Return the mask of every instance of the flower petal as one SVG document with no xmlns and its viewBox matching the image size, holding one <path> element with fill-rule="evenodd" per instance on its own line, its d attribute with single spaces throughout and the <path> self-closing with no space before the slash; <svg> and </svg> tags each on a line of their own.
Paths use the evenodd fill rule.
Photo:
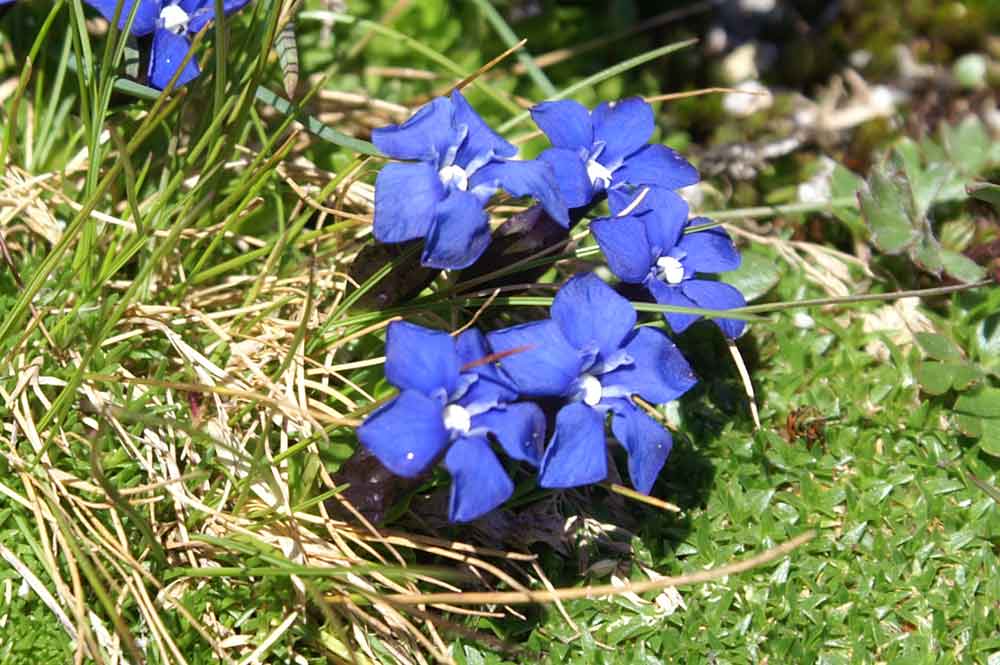
<svg viewBox="0 0 1000 665">
<path fill-rule="evenodd" d="M 523 324 L 491 332 L 486 335 L 495 354 L 506 354 L 499 361 L 500 368 L 512 378 L 522 394 L 533 397 L 565 395 L 579 375 L 582 367 L 582 359 L 579 351 L 566 341 L 557 324 L 551 318 L 540 321 Z"/>
<path fill-rule="evenodd" d="M 437 205 L 434 218 L 421 259 L 423 266 L 449 270 L 461 269 L 469 266 L 479 258 L 489 244 L 491 235 L 488 223 L 488 216 L 475 196 L 468 192 L 453 190 Z"/>
<path fill-rule="evenodd" d="M 697 272 L 710 273 L 724 272 L 738 268 L 741 262 L 740 255 L 727 231 L 721 227 L 714 227 L 707 230 L 684 234 L 679 243 L 679 248 L 686 252 L 684 263 Z M 706 218 L 696 218 L 691 221 L 692 226 L 711 222 Z"/>
<path fill-rule="evenodd" d="M 602 413 L 580 402 L 574 402 L 563 407 L 556 416 L 555 432 L 544 454 L 539 475 L 539 485 L 548 488 L 569 488 L 599 482 L 607 477 L 607 456 L 604 429 L 604 417 Z"/>
<path fill-rule="evenodd" d="M 156 27 L 156 22 L 159 17 L 161 1 L 157 0 L 140 0 L 132 26 L 132 34 L 138 36 L 152 33 Z M 87 3 L 99 12 L 110 22 L 113 18 L 118 0 L 87 0 Z M 118 28 L 123 31 L 136 0 L 124 0 L 119 19 Z"/>
<path fill-rule="evenodd" d="M 567 205 L 563 200 L 551 166 L 546 162 L 538 160 L 513 160 L 505 161 L 497 160 L 487 164 L 475 172 L 470 179 L 470 185 L 475 189 L 485 185 L 495 188 L 501 188 L 515 196 L 531 196 L 538 200 L 550 217 L 564 227 L 569 227 Z"/>
<path fill-rule="evenodd" d="M 461 400 L 462 406 L 477 405 L 494 405 L 511 401 L 517 398 L 517 388 L 513 381 L 498 369 L 495 361 L 489 358 L 493 355 L 482 332 L 475 328 L 470 328 L 459 335 L 455 340 L 456 348 L 462 372 L 474 373 L 478 377 Z"/>
<path fill-rule="evenodd" d="M 645 224 L 638 216 L 629 215 L 624 217 L 612 217 L 597 219 L 591 222 L 590 230 L 604 254 L 610 270 L 623 281 L 631 283 L 642 283 L 649 274 L 655 258 L 647 241 Z"/>
<path fill-rule="evenodd" d="M 638 209 L 642 211 L 641 217 L 646 227 L 646 233 L 650 246 L 658 256 L 664 255 L 679 242 L 689 214 L 689 207 L 686 201 L 672 190 L 656 187 L 650 187 L 649 191 L 643 199 Z"/>
<path fill-rule="evenodd" d="M 740 291 L 731 285 L 721 282 L 706 280 L 693 279 L 683 282 L 680 286 L 686 296 L 696 303 L 696 306 L 706 309 L 722 310 L 742 307 L 746 305 L 745 299 Z M 713 318 L 714 322 L 718 325 L 726 337 L 733 339 L 739 337 L 745 330 L 746 322 L 738 319 Z"/>
<path fill-rule="evenodd" d="M 636 394 L 652 404 L 662 404 L 677 398 L 691 388 L 698 381 L 686 359 L 666 334 L 648 327 L 640 327 L 623 348 L 634 361 L 601 376 L 601 383 L 606 388 L 621 387 L 626 394 Z"/>
<path fill-rule="evenodd" d="M 626 160 L 623 166 L 613 173 L 613 183 L 625 182 L 635 185 L 653 185 L 671 189 L 675 189 L 698 183 L 699 175 L 695 168 L 675 151 L 663 145 L 655 144 L 642 148 Z"/>
<path fill-rule="evenodd" d="M 186 36 L 182 35 L 177 35 L 165 29 L 155 29 L 149 67 L 149 74 L 150 86 L 160 90 L 164 90 L 186 56 L 191 45 Z M 179 88 L 194 79 L 200 74 L 200 70 L 193 55 L 176 81 L 175 88 Z"/>
<path fill-rule="evenodd" d="M 620 162 L 647 144 L 655 128 L 655 123 L 652 108 L 646 101 L 639 97 L 632 97 L 613 103 L 604 102 L 593 110 L 594 141 L 604 141 L 606 145 L 599 158 L 600 163 L 611 166 Z"/>
<path fill-rule="evenodd" d="M 397 475 L 411 477 L 419 475 L 436 459 L 448 442 L 448 435 L 443 422 L 443 404 L 416 391 L 404 390 L 397 398 L 374 411 L 356 431 L 359 440 L 384 466 Z"/>
<path fill-rule="evenodd" d="M 376 179 L 373 236 L 382 243 L 396 243 L 424 237 L 429 233 L 439 201 L 445 198 L 446 192 L 434 167 L 426 162 L 414 163 L 392 163 L 384 165 Z"/>
<path fill-rule="evenodd" d="M 416 111 L 411 117 L 401 124 L 374 129 L 372 133 L 372 141 L 381 152 L 396 159 L 433 161 L 438 166 L 437 162 L 444 154 L 452 143 L 458 139 L 452 122 L 453 108 L 449 99 L 439 96 Z"/>
<path fill-rule="evenodd" d="M 572 150 L 576 155 L 581 148 L 589 153 L 593 143 L 593 130 L 590 113 L 583 105 L 573 100 L 559 100 L 540 103 L 531 109 L 532 118 L 538 126 L 546 135 L 554 147 Z"/>
<path fill-rule="evenodd" d="M 590 203 L 594 196 L 594 190 L 586 170 L 586 166 L 576 151 L 563 148 L 551 148 L 544 151 L 539 155 L 538 159 L 546 163 L 551 167 L 561 195 L 567 207 L 572 208 L 582 207 Z"/>
<path fill-rule="evenodd" d="M 540 462 L 544 441 L 546 425 L 544 414 L 536 404 L 529 402 L 508 404 L 501 408 L 493 409 L 473 418 L 473 428 L 483 427 L 491 431 L 507 455 L 513 459 L 526 462 L 537 467 Z"/>
<path fill-rule="evenodd" d="M 402 390 L 417 390 L 428 396 L 443 398 L 450 396 L 457 386 L 460 362 L 453 338 L 446 332 L 433 330 L 404 321 L 394 321 L 388 327 L 385 349 L 386 353 L 385 376 L 390 383 Z"/>
<path fill-rule="evenodd" d="M 651 418 L 628 400 L 615 400 L 616 404 L 612 409 L 612 430 L 615 437 L 627 451 L 629 474 L 633 487 L 644 494 L 649 494 L 672 448 L 672 437 L 658 422 Z"/>
<path fill-rule="evenodd" d="M 637 315 L 631 303 L 593 273 L 586 273 L 575 276 L 565 283 L 556 295 L 551 308 L 551 316 L 569 343 L 583 351 L 597 349 L 606 360 L 619 349 L 623 340 L 635 326 Z"/>
<path fill-rule="evenodd" d="M 469 437 L 456 440 L 450 448 L 444 459 L 444 464 L 452 476 L 452 482 L 449 505 L 449 519 L 454 522 L 464 522 L 473 520 L 491 511 L 501 505 L 513 492 L 514 486 L 486 439 L 479 437 Z"/>
<path fill-rule="evenodd" d="M 658 279 L 652 279 L 646 282 L 647 287 L 658 304 L 682 307 L 699 307 L 696 303 L 685 295 L 679 285 L 668 285 Z M 665 312 L 664 316 L 674 333 L 681 333 L 701 317 L 696 314 Z"/>
<path fill-rule="evenodd" d="M 188 32 L 195 34 L 199 32 L 210 22 L 215 19 L 215 13 L 214 0 L 198 0 L 194 1 L 190 0 L 185 1 L 183 0 L 179 4 L 190 14 L 191 18 L 188 27 Z M 224 0 L 223 5 L 223 12 L 226 17 L 246 6 L 250 0 Z M 189 9 L 189 5 L 198 5 L 197 9 Z"/>
<path fill-rule="evenodd" d="M 502 158 L 513 157 L 517 152 L 517 148 L 491 129 L 475 111 L 459 91 L 455 89 L 450 97 L 454 111 L 453 120 L 455 128 L 467 126 L 467 134 L 458 151 L 455 163 L 464 167 L 477 158 L 481 158 L 485 155 L 491 155 Z"/>
</svg>

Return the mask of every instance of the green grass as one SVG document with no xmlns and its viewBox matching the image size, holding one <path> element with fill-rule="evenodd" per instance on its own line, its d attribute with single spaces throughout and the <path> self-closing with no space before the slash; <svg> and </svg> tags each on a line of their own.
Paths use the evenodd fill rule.
<svg viewBox="0 0 1000 665">
<path fill-rule="evenodd" d="M 87 22 L 79 0 L 17 4 L 0 21 L 0 128 L 7 162 L 0 185 L 0 226 L 7 252 L 0 277 L 0 662 L 185 662 L 323 662 L 594 663 L 995 663 L 1000 653 L 1000 513 L 997 506 L 1000 460 L 986 453 L 987 441 L 961 435 L 960 400 L 995 385 L 1000 369 L 1000 290 L 988 287 L 941 294 L 940 281 L 903 256 L 884 256 L 866 243 L 851 179 L 829 204 L 799 205 L 793 187 L 812 175 L 820 152 L 808 146 L 722 196 L 729 183 L 719 178 L 702 205 L 741 236 L 748 269 L 733 277 L 754 299 L 750 332 L 738 343 L 755 388 L 762 427 L 755 429 L 745 390 L 720 335 L 707 323 L 678 339 L 703 381 L 665 414 L 677 443 L 653 495 L 680 507 L 679 514 L 623 498 L 602 487 L 557 495 L 524 485 L 504 519 L 523 519 L 516 527 L 444 525 L 422 497 L 445 486 L 443 474 L 395 496 L 384 538 L 350 516 L 336 499 L 348 481 L 336 474 L 357 446 L 352 426 L 390 393 L 380 368 L 385 326 L 394 313 L 441 328 L 462 326 L 487 302 L 483 296 L 453 297 L 444 279 L 396 310 L 367 310 L 364 297 L 407 268 L 404 254 L 358 285 L 348 277 L 355 257 L 370 241 L 371 187 L 378 166 L 367 134 L 474 72 L 523 34 L 529 45 L 467 89 L 475 105 L 513 138 L 530 131 L 519 102 L 567 95 L 591 105 L 604 98 L 690 89 L 700 77 L 660 83 L 665 62 L 684 72 L 706 65 L 680 26 L 618 41 L 543 69 L 534 58 L 630 28 L 643 3 L 626 2 L 607 22 L 574 5 L 510 26 L 503 3 L 429 1 L 395 16 L 388 2 L 350 2 L 351 16 L 331 17 L 318 2 L 306 2 L 297 27 L 303 83 L 294 105 L 280 99 L 281 73 L 262 45 L 279 29 L 279 3 L 262 0 L 229 21 L 228 39 L 207 30 L 198 55 L 205 72 L 198 84 L 168 98 L 116 76 L 126 45 Z M 696 572 L 752 556 L 812 529 L 816 538 L 768 566 L 676 590 L 516 607 L 478 605 L 471 616 L 438 606 L 394 607 L 377 599 L 398 593 L 580 586 Z M 958 125 L 907 174 L 919 185 L 941 164 L 959 184 L 996 175 L 998 160 L 970 125 Z M 944 249 L 958 252 L 996 239 L 996 211 L 943 189 L 934 195 L 934 230 Z M 694 114 L 719 119 L 718 98 L 703 97 L 661 107 L 660 139 L 694 150 L 768 129 L 729 120 L 709 134 L 683 123 Z M 978 373 L 971 383 L 930 390 L 925 331 L 949 338 Z M 485 323 L 535 317 L 551 290 L 498 297 L 481 316 Z M 588 244 L 537 262 L 549 284 L 601 259 Z M 861 127 L 872 163 L 899 137 L 877 120 Z M 915 288 L 927 296 L 912 307 L 863 298 Z M 31 585 L 41 585 L 70 625 L 64 626 Z"/>
</svg>

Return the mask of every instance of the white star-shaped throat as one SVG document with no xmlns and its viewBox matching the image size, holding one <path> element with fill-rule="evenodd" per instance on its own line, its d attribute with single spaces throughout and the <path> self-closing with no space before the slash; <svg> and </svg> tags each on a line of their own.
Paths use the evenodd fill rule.
<svg viewBox="0 0 1000 665">
<path fill-rule="evenodd" d="M 169 4 L 162 8 L 159 18 L 162 28 L 174 34 L 179 35 L 187 31 L 190 17 L 178 4 Z"/>
</svg>

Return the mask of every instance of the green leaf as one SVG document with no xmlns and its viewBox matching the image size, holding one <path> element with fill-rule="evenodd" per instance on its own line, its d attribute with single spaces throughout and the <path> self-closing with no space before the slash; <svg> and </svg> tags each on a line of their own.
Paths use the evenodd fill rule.
<svg viewBox="0 0 1000 665">
<path fill-rule="evenodd" d="M 911 259 L 922 269 L 939 277 L 944 267 L 942 256 L 942 249 L 928 227 L 910 251 Z"/>
<path fill-rule="evenodd" d="M 974 221 L 965 217 L 961 217 L 956 219 L 952 219 L 940 225 L 939 230 L 939 239 L 942 246 L 947 249 L 960 252 L 966 250 L 972 243 L 975 237 L 977 229 Z"/>
<path fill-rule="evenodd" d="M 987 370 L 991 369 L 995 371 L 1000 368 L 1000 313 L 986 317 L 977 324 L 973 338 L 973 347 L 980 365 Z"/>
<path fill-rule="evenodd" d="M 951 365 L 934 361 L 922 362 L 915 370 L 915 375 L 923 391 L 931 395 L 941 395 L 947 392 L 951 389 L 954 378 Z"/>
<path fill-rule="evenodd" d="M 952 365 L 952 371 L 953 377 L 952 384 L 952 388 L 957 391 L 963 391 L 982 380 L 984 376 L 983 372 L 975 365 L 968 363 L 958 363 Z"/>
<path fill-rule="evenodd" d="M 957 177 L 956 169 L 951 163 L 926 159 L 919 145 L 908 137 L 898 142 L 893 151 L 893 163 L 898 170 L 905 174 L 910 183 L 915 207 L 915 219 L 924 218 L 934 201 L 939 198 L 945 187 Z"/>
<path fill-rule="evenodd" d="M 942 141 L 952 160 L 960 170 L 969 175 L 979 174 L 988 164 L 991 160 L 991 149 L 993 141 L 980 120 L 973 115 L 969 115 L 961 123 L 952 126 L 946 124 L 941 127 Z"/>
<path fill-rule="evenodd" d="M 1000 457 L 1000 419 L 983 419 L 983 432 L 980 438 L 980 445 L 983 451 L 995 457 Z"/>
<path fill-rule="evenodd" d="M 964 359 L 960 348 L 945 336 L 937 334 L 924 332 L 916 332 L 915 337 L 918 344 L 928 356 L 936 360 L 947 361 L 961 361 Z"/>
<path fill-rule="evenodd" d="M 966 389 L 983 378 L 982 372 L 973 365 L 963 362 L 951 362 L 925 361 L 916 368 L 915 375 L 924 392 L 933 395 L 940 395 L 952 390 L 961 391 Z"/>
<path fill-rule="evenodd" d="M 849 197 L 855 197 L 864 185 L 864 180 L 859 176 L 842 165 L 837 164 L 832 174 L 830 183 L 832 199 L 843 199 Z M 865 224 L 856 206 L 833 207 L 832 211 L 834 215 L 848 226 L 853 234 L 863 236 Z"/>
<path fill-rule="evenodd" d="M 1000 419 L 1000 388 L 984 387 L 974 393 L 963 395 L 956 401 L 954 411 L 964 414 L 994 419 Z"/>
<path fill-rule="evenodd" d="M 889 173 L 876 168 L 858 194 L 861 211 L 871 233 L 873 242 L 881 251 L 891 254 L 897 254 L 911 247 L 916 239 L 916 235 L 913 222 L 915 214 L 912 194 L 905 176 Z"/>
<path fill-rule="evenodd" d="M 980 281 L 986 276 L 986 270 L 964 255 L 960 253 L 949 250 L 940 250 L 940 259 L 946 273 L 962 282 L 969 283 Z"/>
<path fill-rule="evenodd" d="M 959 430 L 966 436 L 973 438 L 980 438 L 983 434 L 983 420 L 977 417 L 960 414 L 956 414 L 955 420 Z"/>
<path fill-rule="evenodd" d="M 982 201 L 989 203 L 1000 212 L 1000 185 L 994 183 L 984 182 L 975 182 L 966 186 L 966 190 L 969 195 Z"/>
<path fill-rule="evenodd" d="M 755 300 L 765 294 L 780 281 L 781 273 L 778 267 L 778 263 L 771 255 L 752 249 L 750 249 L 743 253 L 741 265 L 737 270 L 724 273 L 720 276 L 723 281 L 739 289 L 748 302 Z"/>
</svg>

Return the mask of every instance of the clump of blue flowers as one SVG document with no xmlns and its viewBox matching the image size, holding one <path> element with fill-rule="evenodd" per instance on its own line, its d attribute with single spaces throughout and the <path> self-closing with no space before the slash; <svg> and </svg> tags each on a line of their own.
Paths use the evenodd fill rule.
<svg viewBox="0 0 1000 665">
<path fill-rule="evenodd" d="M 664 333 L 648 327 L 634 328 L 638 318 L 632 304 L 592 273 L 572 277 L 557 293 L 551 308 L 551 318 L 495 331 L 487 335 L 492 348 L 503 357 L 499 364 L 525 396 L 556 397 L 566 401 L 556 416 L 555 430 L 542 459 L 539 482 L 542 487 L 567 488 L 598 482 L 607 476 L 604 428 L 605 415 L 611 414 L 612 432 L 628 453 L 630 478 L 635 489 L 648 494 L 673 445 L 670 434 L 632 401 L 635 395 L 656 406 L 678 398 L 696 383 L 692 370 L 676 346 Z"/>
<path fill-rule="evenodd" d="M 190 38 L 215 19 L 215 0 L 139 0 L 130 32 L 137 37 L 152 35 L 152 45 L 150 54 L 148 75 L 150 86 L 162 90 L 166 87 L 180 67 L 191 46 Z M 187 84 L 201 74 L 196 59 L 192 57 L 177 77 L 176 88 Z M 113 20 L 119 0 L 84 0 L 109 20 Z M 137 0 L 123 0 L 117 27 L 124 29 Z M 228 16 L 247 5 L 250 0 L 225 0 L 223 4 L 224 15 Z"/>
<path fill-rule="evenodd" d="M 704 278 L 709 274 L 734 270 L 740 266 L 740 255 L 727 232 L 720 227 L 712 226 L 707 218 L 688 219 L 688 204 L 673 191 L 649 187 L 631 211 L 617 217 L 608 217 L 595 220 L 591 223 L 591 231 L 607 259 L 610 270 L 624 282 L 642 284 L 659 304 L 681 307 L 721 310 L 743 307 L 747 303 L 739 290 L 726 283 Z M 668 312 L 663 315 L 675 332 L 683 332 L 700 317 L 694 313 Z M 737 319 L 717 318 L 716 322 L 727 337 L 734 338 L 743 334 L 745 323 Z M 700 225 L 710 226 L 703 230 L 685 232 Z"/>
<path fill-rule="evenodd" d="M 375 194 L 374 237 L 381 242 L 397 243 L 420 238 L 426 239 L 421 263 L 429 267 L 452 270 L 468 267 L 481 256 L 490 241 L 489 217 L 483 207 L 500 188 L 515 196 L 532 196 L 542 204 L 550 216 L 565 226 L 569 224 L 566 208 L 559 194 L 554 174 L 545 162 L 512 159 L 518 150 L 487 126 L 459 92 L 455 91 L 448 97 L 437 98 L 419 110 L 404 124 L 377 129 L 373 133 L 373 143 L 386 155 L 404 162 L 387 164 L 377 176 Z"/>
<path fill-rule="evenodd" d="M 357 431 L 361 443 L 394 473 L 413 478 L 440 461 L 453 477 L 449 514 L 453 521 L 473 520 L 505 502 L 514 487 L 499 455 L 538 470 L 538 485 L 547 488 L 572 488 L 602 481 L 608 477 L 607 429 L 627 453 L 629 482 L 640 492 L 650 493 L 672 449 L 672 436 L 654 416 L 653 408 L 679 398 L 698 381 L 686 359 L 665 331 L 640 324 L 634 305 L 594 273 L 583 273 L 569 279 L 554 297 L 548 318 L 483 333 L 471 329 L 455 337 L 398 321 L 389 327 L 386 345 L 386 377 L 401 393 L 371 415 Z M 377 240 L 392 243 L 424 239 L 423 265 L 448 271 L 469 266 L 484 253 L 491 236 L 486 205 L 497 191 L 535 198 L 544 212 L 566 229 L 606 199 L 611 215 L 591 220 L 589 227 L 612 272 L 623 283 L 643 286 L 653 301 L 677 309 L 663 314 L 673 333 L 685 332 L 701 315 L 692 309 L 722 311 L 746 305 L 742 293 L 714 276 L 740 266 L 740 255 L 727 232 L 704 218 L 690 218 L 688 205 L 675 190 L 699 182 L 697 170 L 667 146 L 648 143 L 655 129 L 652 108 L 638 97 L 600 105 L 592 111 L 573 101 L 545 102 L 530 112 L 553 145 L 533 161 L 515 160 L 516 148 L 490 129 L 458 91 L 424 105 L 407 122 L 374 131 L 373 140 L 378 149 L 398 161 L 387 164 L 376 179 L 373 233 Z M 712 318 L 726 337 L 737 338 L 746 328 L 742 320 L 720 316 Z"/>
<path fill-rule="evenodd" d="M 509 458 L 537 466 L 541 456 L 545 422 L 540 408 L 531 402 L 515 402 L 519 393 L 511 381 L 491 362 L 484 336 L 473 328 L 455 337 L 405 322 L 393 322 L 388 329 L 386 347 L 386 378 L 401 391 L 392 401 L 375 411 L 357 431 L 360 442 L 394 473 L 408 478 L 422 474 L 440 458 L 453 479 L 448 515 L 452 521 L 470 521 L 496 508 L 513 493 L 513 484 L 490 445 L 495 442 Z"/>
<path fill-rule="evenodd" d="M 626 208 L 643 185 L 671 190 L 698 183 L 698 171 L 675 151 L 663 145 L 648 143 L 656 127 L 651 106 L 640 98 L 629 98 L 613 103 L 603 102 L 591 112 L 577 102 L 569 100 L 542 103 L 531 109 L 532 117 L 554 146 L 539 157 L 552 166 L 567 206 L 574 207 L 586 206 L 599 196 L 606 195 L 612 211 L 618 212 Z"/>
</svg>

